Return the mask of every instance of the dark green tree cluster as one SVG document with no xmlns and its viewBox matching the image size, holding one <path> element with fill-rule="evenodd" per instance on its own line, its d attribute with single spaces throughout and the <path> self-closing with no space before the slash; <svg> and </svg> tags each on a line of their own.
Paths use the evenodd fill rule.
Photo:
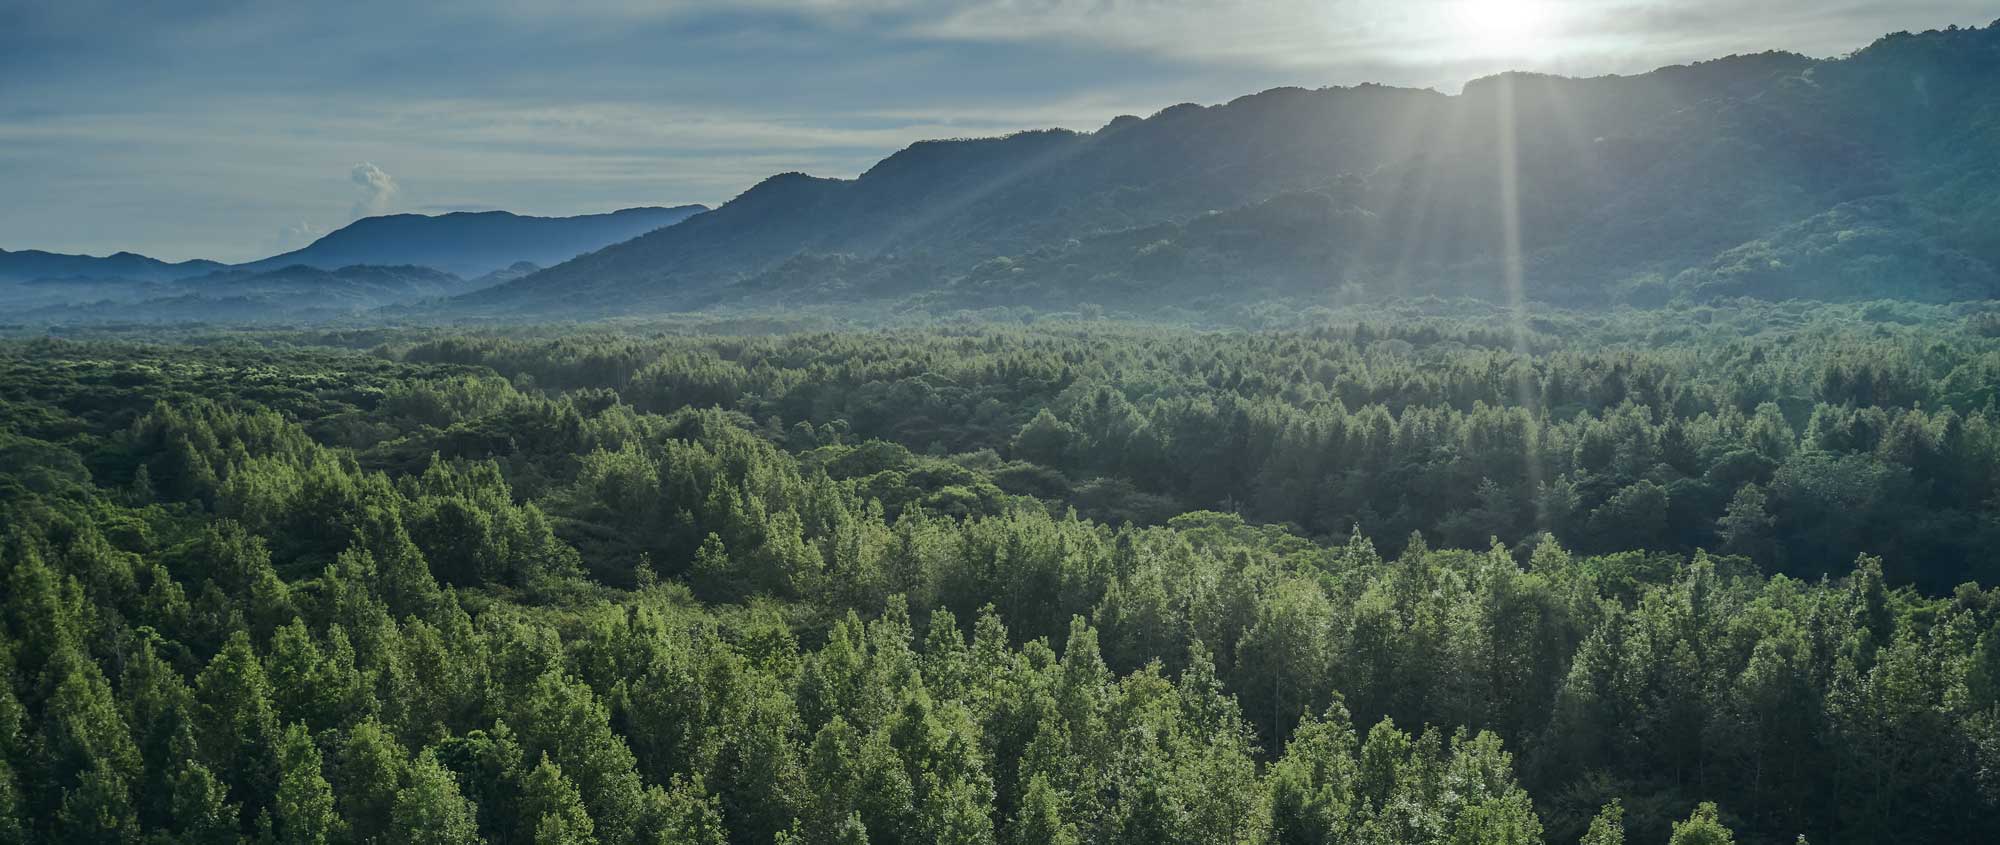
<svg viewBox="0 0 2000 845">
<path fill-rule="evenodd" d="M 1158 523 L 1187 509 L 1225 510 L 1336 542 L 1355 526 L 1389 548 L 1415 530 L 1457 545 L 1480 546 L 1495 536 L 1522 553 L 1544 532 L 1589 553 L 1639 547 L 1688 553 L 1703 548 L 1750 556 L 1768 570 L 1809 577 L 1838 573 L 1860 553 L 1884 555 L 1895 579 L 1941 593 L 1963 580 L 1996 581 L 1989 549 L 2000 540 L 2000 346 L 1937 308 L 1881 303 L 1865 306 L 1759 306 L 1733 318 L 1709 309 L 1622 319 L 1540 316 L 1511 330 L 1490 320 L 1381 318 L 1279 333 L 1202 333 L 1121 325 L 736 337 L 456 337 L 425 341 L 399 353 L 406 361 L 484 366 L 543 389 L 609 389 L 642 412 L 722 405 L 757 420 L 766 439 L 795 452 L 883 439 L 916 454 L 893 454 L 873 444 L 828 471 L 893 471 L 954 493 L 942 509 L 958 515 L 986 496 L 917 456 L 949 456 L 1006 491 L 1072 507 L 1105 522 Z"/>
<path fill-rule="evenodd" d="M 1820 497 L 1825 526 L 1857 519 L 1853 495 L 1895 469 L 1916 485 L 1877 502 L 1933 516 L 1938 484 L 1991 485 L 1987 408 L 1928 410 L 1970 376 L 1912 381 L 1907 402 L 1787 403 L 1800 379 L 1853 391 L 1865 367 L 1991 367 L 1985 339 L 1957 338 L 1925 347 L 1889 329 L 1870 360 L 1833 352 L 1862 329 L 1826 326 L 1724 352 L 1693 341 L 1652 350 L 1581 352 L 1550 328 L 1523 353 L 1473 324 L 1413 322 L 1237 336 L 1124 328 L 964 329 L 770 338 L 456 338 L 370 355 L 318 347 L 32 342 L 0 352 L 0 842 L 1122 843 L 1963 842 L 2000 822 L 2000 590 L 1927 588 L 1962 561 L 1909 555 L 1916 526 L 1847 525 L 1844 537 L 1792 538 L 1800 496 Z M 1443 518 L 1420 534 L 1370 539 L 1468 494 L 1497 513 L 1524 478 L 1590 505 L 1548 534 L 1525 499 L 1506 530 L 1475 531 Z M 1710 534 L 1676 534 L 1687 489 L 1749 468 L 1718 502 Z M 1350 495 L 1311 478 L 1365 471 L 1344 529 L 1317 513 Z M 728 410 L 673 397 L 735 367 Z M 1453 394 L 1490 364 L 1498 392 L 1533 374 L 1531 398 Z M 1626 387 L 1557 415 L 1546 397 L 1592 395 L 1616 379 Z M 1184 509 L 1202 483 L 1241 513 Z M 1150 462 L 1129 457 L 1154 429 L 1177 431 Z M 1736 378 L 1772 380 L 1725 404 L 1716 398 Z M 1271 375 L 1290 358 L 1322 375 L 1296 382 Z M 1154 519 L 1100 518 L 1144 504 Z M 635 400 L 640 376 L 665 392 Z"/>
</svg>

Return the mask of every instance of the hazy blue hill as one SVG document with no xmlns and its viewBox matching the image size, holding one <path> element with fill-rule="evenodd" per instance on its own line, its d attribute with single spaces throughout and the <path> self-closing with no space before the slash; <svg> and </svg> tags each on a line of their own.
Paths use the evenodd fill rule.
<svg viewBox="0 0 2000 845">
<path fill-rule="evenodd" d="M 224 295 L 236 298 L 242 310 L 291 312 L 316 309 L 342 311 L 465 293 L 525 276 L 543 267 L 682 221 L 707 209 L 701 205 L 668 208 L 633 208 L 605 214 L 560 218 L 533 217 L 501 212 L 456 213 L 434 216 L 408 214 L 363 218 L 298 251 L 235 266 L 204 260 L 170 263 L 127 252 L 105 257 L 66 255 L 38 251 L 0 252 L 0 307 L 74 315 L 95 308 L 150 319 L 136 303 L 178 302 L 184 312 Z"/>
<path fill-rule="evenodd" d="M 336 307 L 361 304 L 371 305 L 461 293 L 474 287 L 460 276 L 432 268 L 412 265 L 354 265 L 328 270 L 300 264 L 267 271 L 235 269 L 184 280 L 176 286 L 196 295 L 211 298 L 236 297 L 279 297 L 311 299 L 313 305 Z"/>
<path fill-rule="evenodd" d="M 518 261 L 504 268 L 498 269 L 469 280 L 465 284 L 465 290 L 477 290 L 517 279 L 529 275 L 542 269 L 539 265 L 528 261 Z"/>
<path fill-rule="evenodd" d="M 501 211 L 449 213 L 435 216 L 403 214 L 362 218 L 301 249 L 239 266 L 252 271 L 274 270 L 296 265 L 330 269 L 359 265 L 410 265 L 430 267 L 469 278 L 500 270 L 521 261 L 550 265 L 675 224 L 707 210 L 703 205 L 688 205 L 669 208 L 634 208 L 603 214 L 568 217 L 533 217 Z"/>
<path fill-rule="evenodd" d="M 37 250 L 10 251 L 0 250 L 0 281 L 29 281 L 47 279 L 120 279 L 137 282 L 168 281 L 221 269 L 224 265 L 214 261 L 196 260 L 172 263 L 129 252 L 122 252 L 102 257 L 53 253 Z"/>
<path fill-rule="evenodd" d="M 532 266 L 524 263 L 472 280 L 429 267 L 409 266 L 355 265 L 329 270 L 297 264 L 268 271 L 231 268 L 170 283 L 135 283 L 120 287 L 97 285 L 88 288 L 86 297 L 18 299 L 12 304 L 32 318 L 57 322 L 257 321 L 304 320 L 351 317 L 389 307 L 449 297 L 528 272 Z"/>
<path fill-rule="evenodd" d="M 825 216 L 838 213 L 825 202 L 838 182 L 794 173 L 771 177 L 719 209 L 694 216 L 671 228 L 685 230 L 671 237 L 644 236 L 569 260 L 555 283 L 570 285 L 572 302 L 589 302 L 598 297 L 616 297 L 636 283 L 642 285 L 673 273 L 691 276 L 755 265 L 760 256 L 798 253 L 826 223 Z M 524 281 L 516 281 L 495 290 L 513 290 Z M 606 299 L 603 306 L 614 307 L 623 304 Z M 548 272 L 528 276 L 539 279 Z"/>
<path fill-rule="evenodd" d="M 477 310 L 611 310 L 904 297 L 967 303 L 1156 302 L 1165 291 L 1181 296 L 1466 294 L 1501 299 L 1507 207 L 1517 210 L 1528 296 L 1580 304 L 1645 303 L 1723 295 L 1840 298 L 1896 294 L 1928 300 L 1992 296 L 2000 242 L 2000 27 L 1892 35 L 1846 58 L 1822 61 L 1780 52 L 1736 56 L 1632 76 L 1577 79 L 1514 73 L 1472 81 L 1460 95 L 1378 86 L 1271 90 L 1215 106 L 1177 105 L 1147 118 L 1119 118 L 1091 134 L 1056 130 L 914 144 L 851 180 L 774 176 L 711 213 L 468 296 L 460 304 Z M 1753 253 L 1766 262 L 1758 272 L 1730 271 Z M 1519 192 L 1508 202 L 1500 175 L 1513 169 Z"/>
</svg>

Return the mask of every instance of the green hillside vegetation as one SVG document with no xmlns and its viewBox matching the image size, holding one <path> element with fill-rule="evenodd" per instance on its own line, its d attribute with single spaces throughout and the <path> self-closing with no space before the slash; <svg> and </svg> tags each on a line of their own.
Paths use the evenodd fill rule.
<svg viewBox="0 0 2000 845">
<path fill-rule="evenodd" d="M 510 329 L 215 333 L 5 341 L 0 359 L 0 842 L 1049 843 L 1975 842 L 2000 821 L 2000 592 L 1990 550 L 2000 537 L 2000 317 L 1979 307 L 1873 303 L 1539 314 L 1520 326 L 1470 305 L 1296 314 L 1280 329 L 1208 331 L 1093 319 L 941 323 L 906 329 L 721 333 L 715 321 Z"/>
</svg>

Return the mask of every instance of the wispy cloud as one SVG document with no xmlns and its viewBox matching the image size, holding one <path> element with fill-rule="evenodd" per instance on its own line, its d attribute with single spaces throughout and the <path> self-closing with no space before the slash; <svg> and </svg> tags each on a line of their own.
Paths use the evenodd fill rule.
<svg viewBox="0 0 2000 845">
<path fill-rule="evenodd" d="M 364 162 L 354 165 L 350 172 L 350 180 L 362 189 L 364 195 L 353 207 L 352 216 L 356 218 L 382 214 L 387 210 L 399 191 L 399 186 L 393 177 L 372 162 Z"/>
<path fill-rule="evenodd" d="M 325 229 L 304 220 L 296 223 L 282 226 L 267 244 L 268 251 L 274 253 L 289 251 L 309 244 L 326 233 Z"/>
</svg>

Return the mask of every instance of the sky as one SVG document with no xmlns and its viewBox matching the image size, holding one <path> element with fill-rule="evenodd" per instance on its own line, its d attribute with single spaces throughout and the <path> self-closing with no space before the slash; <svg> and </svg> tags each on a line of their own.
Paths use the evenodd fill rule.
<svg viewBox="0 0 2000 845">
<path fill-rule="evenodd" d="M 543 216 L 594 213 L 641 205 L 720 204 L 770 174 L 792 171 L 847 178 L 913 141 L 1057 126 L 1090 131 L 1121 114 L 1148 115 L 1178 102 L 1214 103 L 1273 87 L 1383 83 L 1456 92 L 1466 80 L 1509 69 L 1599 76 L 1775 48 L 1833 58 L 1889 32 L 1987 24 L 1997 14 L 1991 0 L 1263 0 L 427 0 L 308 2 L 289 0 L 0 0 L 0 248 L 99 254 L 128 250 L 165 259 L 251 260 L 300 246 L 363 215 L 498 209 Z"/>
</svg>

